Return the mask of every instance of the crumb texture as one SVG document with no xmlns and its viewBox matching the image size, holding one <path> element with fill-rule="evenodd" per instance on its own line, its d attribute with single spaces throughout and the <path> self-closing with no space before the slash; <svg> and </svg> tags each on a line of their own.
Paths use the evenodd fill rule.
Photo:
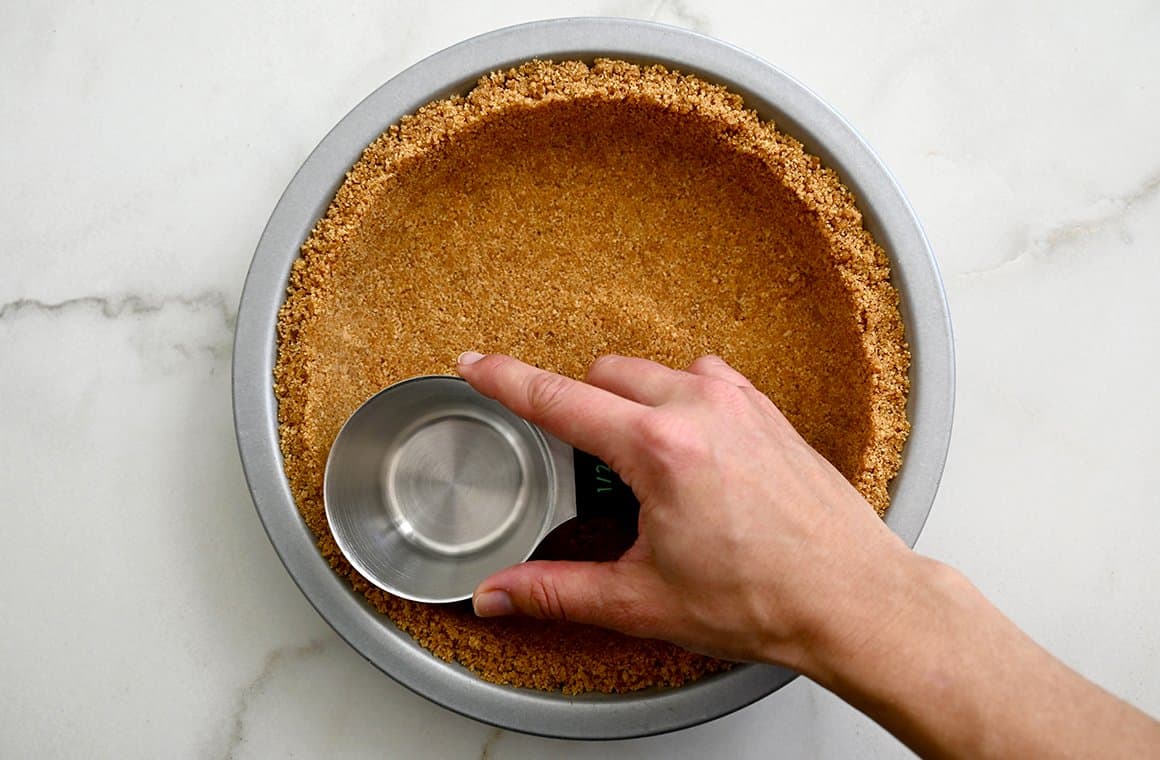
<svg viewBox="0 0 1160 760">
<path fill-rule="evenodd" d="M 594 63 L 535 61 L 484 77 L 468 95 L 430 103 L 388 130 L 368 147 L 301 249 L 280 314 L 275 382 L 284 463 L 296 503 L 330 564 L 378 609 L 437 656 L 459 662 L 492 682 L 573 693 L 677 686 L 730 665 L 660 642 L 639 640 L 576 625 L 474 618 L 468 605 L 432 606 L 394 598 L 372 586 L 345 562 L 328 529 L 322 498 L 324 462 L 341 425 L 361 402 L 391 383 L 419 374 L 453 373 L 455 357 L 464 349 L 508 353 L 566 376 L 580 377 L 600 353 L 639 355 L 679 368 L 705 353 L 719 353 L 773 399 L 799 430 L 883 515 L 889 504 L 888 483 L 898 471 L 907 430 L 908 354 L 886 254 L 865 229 L 855 199 L 833 171 L 724 88 L 661 68 L 600 59 Z M 600 553 L 600 539 L 581 536 L 579 553 Z"/>
</svg>

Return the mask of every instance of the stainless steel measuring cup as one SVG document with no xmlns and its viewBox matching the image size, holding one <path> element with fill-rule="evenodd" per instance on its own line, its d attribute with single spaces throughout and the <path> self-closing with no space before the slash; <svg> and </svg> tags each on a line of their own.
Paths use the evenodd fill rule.
<svg viewBox="0 0 1160 760">
<path fill-rule="evenodd" d="M 567 445 L 478 392 L 460 378 L 449 376 L 420 376 L 394 384 L 367 400 L 345 423 L 329 452 L 324 481 L 324 502 L 330 528 L 342 553 L 367 580 L 395 595 L 421 602 L 451 602 L 469 598 L 478 583 L 494 572 L 527 559 L 550 531 L 580 514 L 614 515 L 635 522 L 638 505 L 630 489 L 601 460 Z"/>
</svg>

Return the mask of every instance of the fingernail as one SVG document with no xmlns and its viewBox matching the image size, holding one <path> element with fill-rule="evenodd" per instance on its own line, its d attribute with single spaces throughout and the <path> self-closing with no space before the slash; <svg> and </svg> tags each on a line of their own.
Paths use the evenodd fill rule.
<svg viewBox="0 0 1160 760">
<path fill-rule="evenodd" d="M 473 598 L 473 607 L 476 615 L 484 618 L 510 615 L 515 612 L 514 604 L 509 594 L 502 590 L 490 590 L 476 594 Z"/>
<path fill-rule="evenodd" d="M 457 364 L 462 366 L 474 364 L 484 357 L 484 354 L 474 351 L 466 351 L 461 353 L 457 359 Z"/>
</svg>

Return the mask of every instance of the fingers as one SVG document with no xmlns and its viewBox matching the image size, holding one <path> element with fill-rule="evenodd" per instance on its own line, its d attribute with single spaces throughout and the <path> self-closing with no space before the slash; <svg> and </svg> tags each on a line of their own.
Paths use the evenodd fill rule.
<svg viewBox="0 0 1160 760">
<path fill-rule="evenodd" d="M 632 401 L 600 388 L 539 369 L 502 354 L 480 355 L 468 351 L 459 358 L 458 371 L 476 390 L 500 402 L 520 416 L 538 425 L 569 444 L 609 461 L 618 459 L 632 442 L 637 420 L 647 409 Z"/>
<path fill-rule="evenodd" d="M 586 377 L 587 382 L 643 404 L 658 406 L 678 396 L 684 380 L 690 374 L 722 380 L 739 387 L 753 389 L 752 385 L 748 379 L 729 365 L 718 355 L 706 355 L 698 358 L 683 372 L 671 369 L 655 362 L 639 358 L 609 355 L 598 358 L 591 366 Z"/>
<path fill-rule="evenodd" d="M 586 382 L 642 404 L 658 406 L 671 398 L 685 374 L 646 359 L 613 355 L 605 355 L 596 359 L 587 371 Z"/>
<path fill-rule="evenodd" d="M 635 567 L 628 563 L 611 562 L 531 561 L 503 570 L 482 582 L 473 596 L 473 607 L 480 618 L 517 614 L 542 619 L 569 621 L 632 632 L 639 629 L 637 618 L 644 611 L 636 599 L 638 594 L 632 577 Z"/>
<path fill-rule="evenodd" d="M 719 356 L 715 355 L 704 355 L 693 361 L 688 367 L 687 372 L 698 375 L 720 379 L 745 388 L 753 388 L 751 382 L 743 375 L 734 369 Z"/>
</svg>

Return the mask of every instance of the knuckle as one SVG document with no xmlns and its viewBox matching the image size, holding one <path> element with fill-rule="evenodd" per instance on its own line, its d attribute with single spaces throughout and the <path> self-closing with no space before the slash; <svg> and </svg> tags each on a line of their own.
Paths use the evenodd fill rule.
<svg viewBox="0 0 1160 760">
<path fill-rule="evenodd" d="M 549 416 L 559 405 L 567 393 L 571 382 L 565 377 L 544 372 L 533 376 L 526 385 L 527 403 L 532 415 L 538 417 Z"/>
<path fill-rule="evenodd" d="M 536 618 L 567 621 L 567 615 L 560 596 L 558 587 L 551 576 L 540 576 L 531 581 L 528 592 L 528 597 L 530 608 L 528 612 Z"/>
<path fill-rule="evenodd" d="M 479 363 L 480 367 L 485 369 L 492 375 L 497 375 L 505 371 L 505 368 L 514 361 L 512 357 L 502 354 L 487 354 Z"/>
<path fill-rule="evenodd" d="M 691 420 L 679 414 L 663 413 L 655 413 L 643 417 L 638 432 L 641 443 L 660 461 L 671 466 L 680 467 L 704 460 L 708 454 L 706 438 Z"/>
<path fill-rule="evenodd" d="M 725 364 L 724 360 L 719 355 L 710 353 L 701 356 L 695 359 L 689 366 L 689 370 L 695 372 L 721 366 Z"/>
<path fill-rule="evenodd" d="M 704 378 L 698 382 L 698 394 L 712 404 L 722 406 L 729 410 L 735 410 L 749 399 L 743 388 L 721 379 L 715 378 Z"/>
</svg>

